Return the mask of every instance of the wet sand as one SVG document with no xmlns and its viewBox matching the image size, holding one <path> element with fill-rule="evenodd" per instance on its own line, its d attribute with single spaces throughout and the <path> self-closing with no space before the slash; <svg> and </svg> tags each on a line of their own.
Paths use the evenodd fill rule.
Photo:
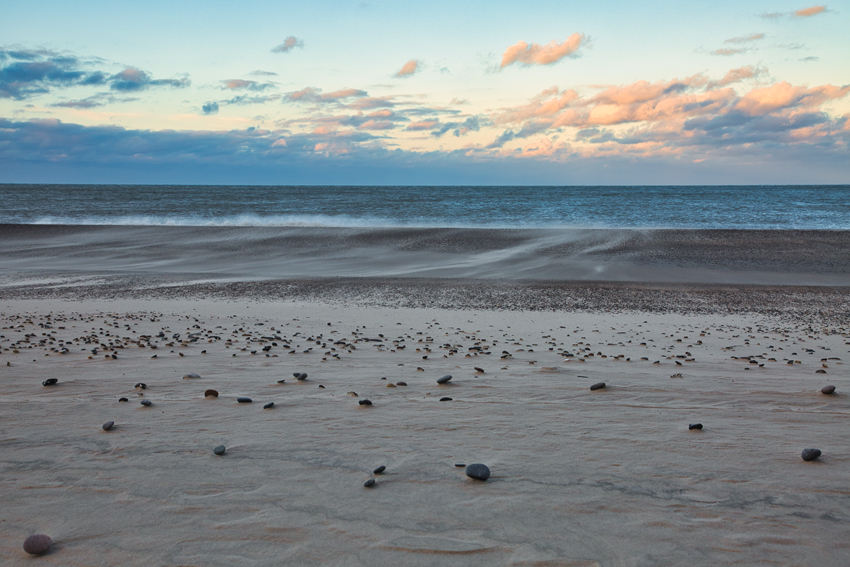
<svg viewBox="0 0 850 567">
<path fill-rule="evenodd" d="M 0 529 L 0 564 L 30 565 L 21 545 L 30 534 L 47 533 L 55 543 L 40 565 L 481 565 L 564 566 L 677 565 L 845 565 L 850 551 L 850 497 L 846 487 L 850 442 L 842 432 L 850 410 L 847 365 L 850 337 L 844 288 L 725 287 L 531 284 L 502 287 L 471 282 L 296 282 L 196 283 L 145 279 L 24 281 L 22 274 L 0 286 L 0 423 L 0 490 L 4 511 Z M 493 473 L 486 483 L 469 479 L 457 464 L 485 463 Z M 823 450 L 820 459 L 804 463 L 799 454 L 809 446 Z M 838 387 L 832 396 L 819 393 L 828 383 Z M 454 376 L 446 386 L 435 383 L 445 373 Z M 219 444 L 228 447 L 223 457 L 212 454 Z M 207 388 L 219 391 L 218 398 L 204 398 Z"/>
</svg>

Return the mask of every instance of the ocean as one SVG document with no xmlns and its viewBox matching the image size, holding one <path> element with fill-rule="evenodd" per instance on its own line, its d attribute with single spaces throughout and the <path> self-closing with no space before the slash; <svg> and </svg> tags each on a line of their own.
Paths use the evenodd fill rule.
<svg viewBox="0 0 850 567">
<path fill-rule="evenodd" d="M 520 228 L 647 228 L 850 230 L 850 186 L 683 186 L 570 187 L 474 186 L 470 187 L 316 186 L 34 185 L 0 184 L 0 224 L 319 227 Z"/>
</svg>

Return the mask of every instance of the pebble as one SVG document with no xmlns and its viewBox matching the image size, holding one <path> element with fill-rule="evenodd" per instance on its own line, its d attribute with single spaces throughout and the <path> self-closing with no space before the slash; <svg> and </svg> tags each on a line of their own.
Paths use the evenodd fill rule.
<svg viewBox="0 0 850 567">
<path fill-rule="evenodd" d="M 801 456 L 804 461 L 812 461 L 819 458 L 822 454 L 821 450 L 813 448 L 807 448 L 802 451 Z"/>
<path fill-rule="evenodd" d="M 467 466 L 466 470 L 466 474 L 468 477 L 476 480 L 485 481 L 490 477 L 490 469 L 484 464 L 477 463 Z"/>
<path fill-rule="evenodd" d="M 374 479 L 369 479 L 364 483 L 364 487 L 369 488 L 373 487 L 376 484 L 376 480 Z"/>
<path fill-rule="evenodd" d="M 361 400 L 358 401 L 359 405 L 362 405 L 371 406 L 372 404 L 371 400 L 365 399 Z"/>
<path fill-rule="evenodd" d="M 308 374 L 306 373 L 293 373 L 293 376 L 298 380 L 304 380 L 307 378 Z"/>
<path fill-rule="evenodd" d="M 440 384 L 445 384 L 449 382 L 452 378 L 452 375 L 446 375 L 442 377 L 438 379 L 437 378 L 437 383 Z"/>
<path fill-rule="evenodd" d="M 34 555 L 44 554 L 49 549 L 52 544 L 52 540 L 49 536 L 41 534 L 29 536 L 24 542 L 23 548 L 26 553 Z"/>
<path fill-rule="evenodd" d="M 395 384 L 398 386 L 405 386 L 409 385 L 407 383 L 403 381 L 400 381 Z"/>
<path fill-rule="evenodd" d="M 383 465 L 378 467 L 373 471 L 373 474 L 381 474 L 386 470 L 386 466 Z"/>
<path fill-rule="evenodd" d="M 693 424 L 689 424 L 688 430 L 702 430 L 704 426 L 700 423 L 692 423 Z"/>
<path fill-rule="evenodd" d="M 822 369 L 819 369 L 815 371 L 817 373 L 824 374 L 828 373 L 826 371 Z"/>
<path fill-rule="evenodd" d="M 821 389 L 821 393 L 829 395 L 834 393 L 836 388 L 834 385 L 830 385 L 826 386 Z"/>
<path fill-rule="evenodd" d="M 252 399 L 248 397 L 238 397 L 237 400 L 238 403 L 252 403 Z"/>
<path fill-rule="evenodd" d="M 219 455 L 220 456 L 224 454 L 227 448 L 223 445 L 221 445 L 216 447 L 213 451 L 215 455 Z"/>
<path fill-rule="evenodd" d="M 460 468 L 466 467 L 466 465 L 464 464 L 456 464 L 453 466 Z"/>
<path fill-rule="evenodd" d="M 108 421 L 101 426 L 104 431 L 108 431 L 112 429 L 114 425 L 114 421 Z"/>
<path fill-rule="evenodd" d="M 475 372 L 484 373 L 484 370 L 482 368 L 478 367 L 474 367 Z"/>
<path fill-rule="evenodd" d="M 134 386 L 135 388 L 146 389 L 147 387 L 148 386 L 144 383 L 138 383 Z"/>
<path fill-rule="evenodd" d="M 211 389 L 207 389 L 204 393 L 204 397 L 218 397 L 219 394 L 217 390 Z"/>
<path fill-rule="evenodd" d="M 281 384 L 285 383 L 285 379 L 281 380 L 278 380 L 277 383 Z"/>
<path fill-rule="evenodd" d="M 124 397 L 120 397 L 118 401 L 121 402 L 128 402 L 128 398 Z"/>
<path fill-rule="evenodd" d="M 151 406 L 152 404 L 153 403 L 148 400 L 141 400 L 140 404 L 143 406 Z"/>
<path fill-rule="evenodd" d="M 606 388 L 606 384 L 603 382 L 599 382 L 590 386 L 590 390 L 593 391 L 600 389 Z"/>
<path fill-rule="evenodd" d="M 438 401 L 442 402 L 447 401 L 451 401 L 454 400 L 450 397 L 443 397 Z"/>
<path fill-rule="evenodd" d="M 50 378 L 42 382 L 42 385 L 46 387 L 48 386 L 52 386 L 58 383 L 58 379 L 54 378 Z"/>
<path fill-rule="evenodd" d="M 183 379 L 197 379 L 201 376 L 195 373 L 190 373 L 183 376 Z"/>
<path fill-rule="evenodd" d="M 263 409 L 269 409 L 273 407 L 274 407 L 274 402 L 269 402 L 263 406 Z"/>
<path fill-rule="evenodd" d="M 385 386 L 388 388 L 394 388 L 398 387 L 396 385 L 392 383 L 389 383 Z"/>
</svg>

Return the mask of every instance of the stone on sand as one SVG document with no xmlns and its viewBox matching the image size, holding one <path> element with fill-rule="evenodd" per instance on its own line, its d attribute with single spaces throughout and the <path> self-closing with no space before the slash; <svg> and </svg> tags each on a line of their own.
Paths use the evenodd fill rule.
<svg viewBox="0 0 850 567">
<path fill-rule="evenodd" d="M 105 431 L 109 431 L 113 428 L 114 424 L 114 421 L 108 421 L 102 425 L 102 429 Z"/>
<path fill-rule="evenodd" d="M 369 479 L 364 483 L 364 487 L 369 488 L 373 487 L 376 484 L 376 480 L 374 479 Z"/>
<path fill-rule="evenodd" d="M 468 477 L 476 480 L 485 481 L 490 477 L 490 469 L 486 465 L 478 463 L 470 464 L 466 469 L 466 474 Z"/>
<path fill-rule="evenodd" d="M 373 474 L 381 474 L 386 470 L 386 466 L 383 465 L 378 467 L 373 471 Z"/>
<path fill-rule="evenodd" d="M 834 385 L 830 385 L 826 386 L 821 389 L 821 393 L 829 395 L 834 393 L 836 388 Z"/>
<path fill-rule="evenodd" d="M 252 399 L 249 397 L 238 397 L 237 400 L 238 403 L 252 403 Z"/>
<path fill-rule="evenodd" d="M 195 373 L 190 373 L 183 376 L 183 379 L 197 379 L 201 376 Z"/>
<path fill-rule="evenodd" d="M 226 450 L 226 448 L 223 444 L 219 446 L 215 447 L 213 451 L 215 455 L 216 455 L 220 456 L 224 454 Z"/>
<path fill-rule="evenodd" d="M 821 450 L 814 448 L 807 448 L 802 451 L 801 456 L 804 461 L 812 461 L 818 459 L 822 454 Z"/>
<path fill-rule="evenodd" d="M 601 382 L 591 385 L 589 390 L 593 391 L 606 388 L 606 383 L 602 382 Z"/>
<path fill-rule="evenodd" d="M 204 397 L 215 397 L 217 398 L 219 394 L 217 390 L 211 389 L 206 389 L 204 393 Z"/>
<path fill-rule="evenodd" d="M 445 375 L 438 379 L 437 378 L 437 383 L 440 384 L 445 384 L 449 382 L 452 378 L 452 375 Z"/>
<path fill-rule="evenodd" d="M 44 387 L 56 385 L 58 383 L 58 379 L 54 378 L 50 378 L 42 382 L 42 384 Z"/>
<path fill-rule="evenodd" d="M 44 554 L 49 549 L 52 544 L 52 540 L 49 536 L 40 534 L 30 536 L 24 541 L 23 548 L 26 553 L 34 555 Z"/>
</svg>

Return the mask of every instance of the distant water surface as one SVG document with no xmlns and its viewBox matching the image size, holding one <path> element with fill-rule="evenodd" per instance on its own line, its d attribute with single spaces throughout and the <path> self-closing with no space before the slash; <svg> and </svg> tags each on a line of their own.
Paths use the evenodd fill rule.
<svg viewBox="0 0 850 567">
<path fill-rule="evenodd" d="M 197 186 L 0 184 L 0 223 L 12 224 L 334 227 L 573 228 L 823 229 L 850 229 L 850 186 L 686 186 L 558 187 L 488 186 L 462 187 L 324 186 Z"/>
</svg>

